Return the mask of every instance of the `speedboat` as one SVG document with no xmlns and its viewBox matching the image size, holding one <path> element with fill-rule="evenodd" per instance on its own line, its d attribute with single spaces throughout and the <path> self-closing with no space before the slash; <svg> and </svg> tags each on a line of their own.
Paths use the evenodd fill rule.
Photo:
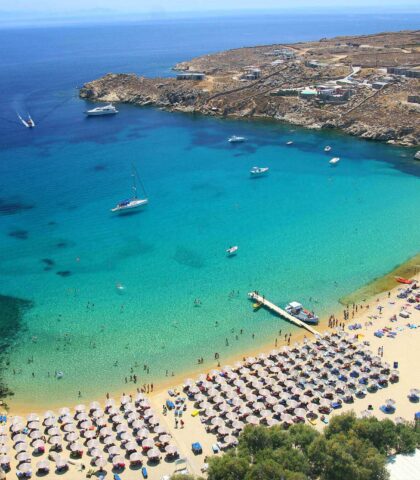
<svg viewBox="0 0 420 480">
<path fill-rule="evenodd" d="M 28 128 L 33 128 L 35 127 L 35 123 L 29 114 L 28 113 L 28 117 L 26 120 L 21 117 L 22 116 L 18 114 L 18 117 L 24 126 Z"/>
<path fill-rule="evenodd" d="M 286 142 L 286 145 L 292 145 L 293 143 L 293 141 L 290 141 Z"/>
<path fill-rule="evenodd" d="M 246 139 L 245 137 L 233 135 L 234 136 L 229 137 L 228 142 L 231 143 L 240 143 L 245 141 Z"/>
<path fill-rule="evenodd" d="M 138 177 L 138 176 L 133 164 L 132 169 L 132 186 L 133 196 L 131 199 L 127 199 L 120 202 L 113 208 L 112 207 L 111 212 L 116 213 L 122 213 L 131 211 L 139 208 L 147 204 L 148 204 L 148 199 L 143 185 Z M 143 192 L 144 198 L 137 198 L 137 181 L 139 181 L 141 187 Z"/>
<path fill-rule="evenodd" d="M 286 305 L 285 309 L 287 313 L 300 320 L 308 324 L 317 325 L 319 321 L 319 317 L 313 313 L 305 309 L 299 302 L 294 301 Z"/>
<path fill-rule="evenodd" d="M 328 145 L 328 147 L 327 145 L 324 149 L 324 152 L 330 152 L 332 149 L 332 147 Z"/>
<path fill-rule="evenodd" d="M 237 246 L 233 246 L 231 247 L 230 247 L 226 250 L 227 256 L 231 256 L 236 255 L 237 252 L 239 247 Z"/>
<path fill-rule="evenodd" d="M 119 112 L 118 111 L 114 105 L 110 104 L 100 107 L 96 107 L 92 109 L 86 111 L 87 116 L 98 116 L 105 115 L 116 114 Z"/>
<path fill-rule="evenodd" d="M 256 177 L 261 176 L 265 174 L 269 171 L 269 168 L 267 167 L 260 167 L 254 166 L 250 171 L 250 173 L 252 177 Z"/>
<path fill-rule="evenodd" d="M 329 164 L 333 166 L 337 165 L 340 161 L 340 157 L 336 157 L 332 158 L 329 162 Z"/>
</svg>

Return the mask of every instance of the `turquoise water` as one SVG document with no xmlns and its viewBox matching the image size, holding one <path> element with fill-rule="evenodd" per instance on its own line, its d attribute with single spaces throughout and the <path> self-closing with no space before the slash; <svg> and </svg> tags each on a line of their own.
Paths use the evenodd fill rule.
<svg viewBox="0 0 420 480">
<path fill-rule="evenodd" d="M 10 356 L 10 365 L 20 374 L 8 369 L 6 379 L 18 399 L 29 397 L 41 403 L 75 400 L 79 389 L 85 397 L 126 388 L 124 378 L 133 366 L 142 383 L 192 368 L 200 355 L 209 361 L 217 351 L 223 359 L 241 350 L 274 340 L 280 327 L 284 332 L 292 328 L 266 312 L 254 313 L 245 293 L 255 288 L 280 305 L 297 298 L 321 314 L 337 307 L 337 299 L 418 252 L 420 226 L 415 220 L 420 197 L 419 177 L 396 167 L 416 168 L 412 161 L 401 157 L 403 150 L 332 134 L 293 129 L 288 126 L 217 120 L 122 106 L 120 116 L 136 116 L 139 125 L 128 127 L 103 143 L 84 141 L 15 148 L 13 161 L 19 168 L 8 168 L 7 153 L 0 154 L 0 173 L 4 181 L 4 196 L 12 198 L 19 184 L 20 201 L 35 206 L 18 214 L 1 217 L 2 234 L 1 273 L 5 280 L 2 293 L 34 301 L 34 306 L 24 317 L 25 325 Z M 129 193 L 131 161 L 135 162 L 148 191 L 151 203 L 140 213 L 122 217 L 113 216 L 108 210 Z M 339 166 L 332 169 L 322 148 L 329 143 L 342 160 Z M 270 166 L 270 176 L 250 180 L 248 172 L 253 165 Z M 242 145 L 231 146 L 225 139 L 232 133 L 244 134 L 249 140 Z M 240 245 L 236 258 L 225 257 L 225 249 L 232 244 Z M 10 237 L 10 231 L 26 231 L 26 239 Z M 65 372 L 61 381 L 53 378 L 55 369 Z M 194 298 L 200 298 L 202 306 L 194 307 Z M 144 363 L 151 366 L 149 375 L 144 373 Z M 123 293 L 116 288 L 117 282 L 125 286 Z M 110 117 L 93 122 L 114 122 Z M 295 142 L 291 147 L 284 144 L 289 138 Z M 70 276 L 56 275 L 68 271 Z"/>
<path fill-rule="evenodd" d="M 124 380 L 135 372 L 139 385 L 166 379 L 166 373 L 178 375 L 197 366 L 197 358 L 203 356 L 207 366 L 215 365 L 214 354 L 218 351 L 222 363 L 235 354 L 273 342 L 279 331 L 293 331 L 291 326 L 262 310 L 254 314 L 245 294 L 255 288 L 280 305 L 298 299 L 321 315 L 338 308 L 337 300 L 419 252 L 420 165 L 411 159 L 414 152 L 326 132 L 315 132 L 267 122 L 230 121 L 123 106 L 113 118 L 85 118 L 83 112 L 89 105 L 77 98 L 75 86 L 110 71 L 130 71 L 151 75 L 169 75 L 172 63 L 208 52 L 242 45 L 280 42 L 414 26 L 418 17 L 365 16 L 356 23 L 353 18 L 320 17 L 315 24 L 312 17 L 281 17 L 217 20 L 218 36 L 213 35 L 216 20 L 119 26 L 0 31 L 0 110 L 0 243 L 0 331 L 0 382 L 15 392 L 15 403 L 35 403 L 42 406 L 72 404 L 81 390 L 82 400 L 136 387 Z M 123 217 L 113 216 L 108 210 L 130 194 L 130 162 L 136 163 L 151 202 L 142 212 Z M 38 126 L 32 131 L 15 123 L 16 112 L 31 112 Z M 248 171 L 254 165 L 271 167 L 266 178 L 250 179 Z M 232 134 L 247 136 L 247 143 L 231 146 L 226 140 Z M 227 259 L 225 249 L 238 244 L 238 256 Z M 327 163 L 333 154 L 343 159 L 335 169 Z M 329 156 L 322 151 L 327 144 L 334 148 Z M 63 379 L 54 379 L 54 371 L 63 371 Z M 202 306 L 193 306 L 198 297 Z"/>
</svg>

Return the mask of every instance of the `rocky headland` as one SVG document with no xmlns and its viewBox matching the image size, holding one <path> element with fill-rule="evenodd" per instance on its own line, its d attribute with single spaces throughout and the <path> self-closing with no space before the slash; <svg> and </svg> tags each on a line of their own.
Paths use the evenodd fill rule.
<svg viewBox="0 0 420 480">
<path fill-rule="evenodd" d="M 174 69 L 182 74 L 181 78 L 148 78 L 126 73 L 112 73 L 83 85 L 79 96 L 92 101 L 133 103 L 141 106 L 151 105 L 169 110 L 225 117 L 268 118 L 314 129 L 329 128 L 342 130 L 351 135 L 408 146 L 420 145 L 420 31 L 403 31 L 351 37 L 339 37 L 311 42 L 247 47 L 203 56 L 175 65 Z"/>
</svg>

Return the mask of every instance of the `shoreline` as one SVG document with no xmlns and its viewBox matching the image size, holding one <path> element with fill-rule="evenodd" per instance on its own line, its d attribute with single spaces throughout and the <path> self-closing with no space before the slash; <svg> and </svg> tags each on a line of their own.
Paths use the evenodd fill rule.
<svg viewBox="0 0 420 480">
<path fill-rule="evenodd" d="M 102 77 L 86 83 L 79 91 L 79 98 L 94 102 L 126 103 L 143 107 L 151 106 L 173 112 L 200 114 L 217 118 L 268 120 L 311 129 L 335 130 L 352 136 L 416 149 L 420 143 L 420 132 L 416 126 L 415 116 L 420 117 L 420 109 L 407 100 L 416 93 L 417 47 L 408 50 L 403 46 L 418 44 L 419 30 L 410 31 L 345 36 L 288 44 L 263 45 L 227 50 L 197 57 L 179 63 L 171 68 L 178 72 L 177 77 L 147 77 L 124 73 L 109 73 Z M 399 73 L 397 65 L 406 65 L 410 73 Z M 375 54 L 379 51 L 385 52 L 380 58 Z"/>
<path fill-rule="evenodd" d="M 394 275 L 403 276 L 404 272 L 408 278 L 414 278 L 413 269 L 415 265 L 420 265 L 420 253 L 419 253 L 383 276 L 373 280 L 361 288 L 337 300 L 343 305 L 357 303 L 376 303 L 377 297 L 382 297 L 385 292 L 392 291 L 401 286 L 395 282 Z M 144 393 L 151 399 L 160 396 L 170 388 L 179 388 L 188 377 L 194 378 L 200 374 L 219 368 L 217 359 L 201 364 L 196 364 L 192 367 L 162 381 L 154 382 L 154 392 Z M 275 347 L 275 338 L 271 341 L 254 347 L 246 348 L 239 353 L 226 356 L 221 363 L 221 367 L 240 361 L 247 357 L 269 352 L 273 349 L 288 345 L 283 336 Z M 51 403 L 47 405 L 34 403 L 29 404 L 25 401 L 13 401 L 13 396 L 11 401 L 7 402 L 7 397 L 4 402 L 9 405 L 9 415 L 26 415 L 33 412 L 41 412 L 47 410 L 57 410 L 64 405 Z M 138 391 L 130 383 L 129 388 L 108 392 L 110 397 L 117 399 L 124 393 L 133 395 Z M 305 329 L 297 329 L 292 333 L 291 344 L 301 341 L 310 334 Z M 321 317 L 316 329 L 321 333 L 329 329 L 328 320 L 329 316 Z M 93 401 L 105 401 L 105 396 L 102 400 L 99 396 L 89 398 L 81 398 L 79 402 L 87 404 Z M 330 313 L 341 323 L 343 320 L 343 310 L 339 310 Z M 358 314 L 346 322 L 353 322 L 365 314 L 367 310 L 360 310 Z M 365 292 L 370 292 L 369 296 Z M 285 321 L 279 317 L 279 320 Z"/>
</svg>

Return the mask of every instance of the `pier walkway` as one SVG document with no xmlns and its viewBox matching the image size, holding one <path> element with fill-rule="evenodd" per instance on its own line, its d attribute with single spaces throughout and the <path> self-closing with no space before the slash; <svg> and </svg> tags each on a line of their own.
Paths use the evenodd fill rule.
<svg viewBox="0 0 420 480">
<path fill-rule="evenodd" d="M 298 326 L 307 330 L 313 334 L 320 334 L 316 330 L 309 325 L 291 315 L 287 312 L 281 308 L 269 301 L 261 295 L 255 292 L 251 292 L 247 294 L 249 298 L 261 304 L 268 309 L 276 313 L 280 316 L 284 318 Z"/>
</svg>

